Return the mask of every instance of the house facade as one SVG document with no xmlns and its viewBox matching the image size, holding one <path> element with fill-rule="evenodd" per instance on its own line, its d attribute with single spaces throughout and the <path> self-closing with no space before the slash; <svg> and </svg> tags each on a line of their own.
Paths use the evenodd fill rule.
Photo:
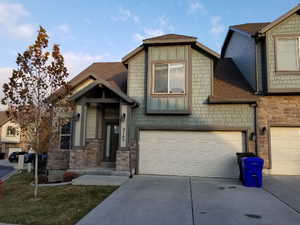
<svg viewBox="0 0 300 225">
<path fill-rule="evenodd" d="M 1 145 L 1 149 L 0 151 L 5 154 L 5 158 L 8 158 L 11 153 L 14 152 L 24 151 L 24 146 L 21 142 L 20 127 L 19 125 L 9 118 L 6 111 L 0 111 L 0 137 L 1 137 L 0 141 Z"/>
<path fill-rule="evenodd" d="M 66 169 L 80 169 L 109 167 L 119 171 L 127 171 L 140 174 L 187 175 L 223 177 L 237 177 L 235 152 L 255 151 L 254 137 L 254 111 L 253 104 L 256 98 L 251 93 L 250 87 L 231 59 L 220 60 L 218 54 L 198 42 L 195 37 L 171 34 L 144 40 L 141 46 L 135 49 L 123 58 L 122 62 L 112 63 L 95 63 L 77 76 L 70 82 L 74 88 L 71 98 L 75 104 L 76 111 L 73 116 L 68 128 L 61 127 L 61 140 L 68 140 L 66 145 L 61 141 L 58 149 L 53 149 L 49 154 L 48 168 L 54 173 Z"/>
<path fill-rule="evenodd" d="M 73 91 L 70 97 L 76 106 L 73 115 L 65 115 L 71 122 L 59 127 L 60 137 L 58 147 L 49 151 L 48 174 L 58 174 L 66 169 L 77 170 L 99 168 L 109 168 L 114 171 L 123 171 L 135 174 L 178 175 L 215 177 L 238 177 L 235 152 L 254 152 L 265 159 L 265 167 L 275 174 L 300 174 L 300 152 L 296 150 L 300 144 L 300 119 L 299 95 L 300 91 L 299 44 L 300 24 L 299 5 L 272 23 L 246 24 L 231 26 L 223 46 L 221 56 L 199 42 L 195 37 L 171 34 L 145 39 L 141 45 L 123 57 L 121 62 L 93 64 L 70 81 Z"/>
<path fill-rule="evenodd" d="M 231 57 L 258 96 L 256 117 L 257 129 L 257 138 L 258 154 L 265 159 L 265 165 L 269 170 L 270 173 L 277 174 L 300 175 L 300 152 L 299 150 L 300 142 L 300 50 L 300 4 L 294 8 L 274 21 L 269 23 L 263 23 L 243 24 L 230 27 L 221 53 L 222 57 Z"/>
</svg>

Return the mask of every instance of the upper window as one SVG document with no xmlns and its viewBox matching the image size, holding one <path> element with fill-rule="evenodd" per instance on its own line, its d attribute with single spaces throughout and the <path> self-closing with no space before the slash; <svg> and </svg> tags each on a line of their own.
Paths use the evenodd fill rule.
<svg viewBox="0 0 300 225">
<path fill-rule="evenodd" d="M 71 138 L 72 130 L 71 123 L 70 121 L 66 121 L 60 125 L 60 148 L 63 149 L 70 149 L 71 147 Z"/>
<path fill-rule="evenodd" d="M 13 137 L 17 136 L 16 135 L 16 127 L 10 126 L 8 126 L 6 132 L 6 136 Z"/>
<path fill-rule="evenodd" d="M 277 71 L 299 71 L 300 69 L 300 60 L 299 41 L 299 37 L 281 37 L 276 40 L 277 43 L 276 46 Z"/>
<path fill-rule="evenodd" d="M 153 84 L 153 91 L 152 89 L 153 94 L 184 94 L 185 92 L 185 63 L 154 63 L 153 66 L 154 81 Z"/>
</svg>

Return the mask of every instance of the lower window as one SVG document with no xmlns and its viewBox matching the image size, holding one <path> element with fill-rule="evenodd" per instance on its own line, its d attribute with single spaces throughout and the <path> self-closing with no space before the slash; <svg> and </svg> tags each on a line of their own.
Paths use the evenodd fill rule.
<svg viewBox="0 0 300 225">
<path fill-rule="evenodd" d="M 70 149 L 71 147 L 72 128 L 72 124 L 70 120 L 66 121 L 61 121 L 60 124 L 60 149 Z"/>
</svg>

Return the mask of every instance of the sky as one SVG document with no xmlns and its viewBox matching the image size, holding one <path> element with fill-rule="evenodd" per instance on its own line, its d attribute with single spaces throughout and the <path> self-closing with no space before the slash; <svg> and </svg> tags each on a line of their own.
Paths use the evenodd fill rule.
<svg viewBox="0 0 300 225">
<path fill-rule="evenodd" d="M 251 0 L 247 1 L 235 0 L 103 0 L 0 0 L 0 86 L 7 81 L 12 69 L 16 67 L 15 60 L 18 52 L 22 53 L 35 39 L 39 25 L 43 26 L 47 31 L 50 37 L 50 46 L 54 43 L 60 45 L 71 78 L 94 62 L 120 61 L 122 57 L 141 44 L 143 39 L 168 33 L 172 33 L 195 36 L 202 43 L 215 51 L 219 52 L 230 25 L 254 22 L 267 22 L 272 21 L 298 4 L 298 0 Z"/>
</svg>

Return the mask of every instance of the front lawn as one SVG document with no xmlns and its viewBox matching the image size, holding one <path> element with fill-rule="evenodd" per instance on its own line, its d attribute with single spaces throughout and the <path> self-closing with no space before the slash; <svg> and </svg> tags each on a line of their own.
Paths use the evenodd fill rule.
<svg viewBox="0 0 300 225">
<path fill-rule="evenodd" d="M 0 200 L 0 223 L 10 223 L 26 225 L 73 225 L 114 191 L 118 188 L 115 186 L 75 186 L 71 185 L 51 187 L 40 187 L 39 190 L 38 200 L 33 200 L 33 188 L 30 184 L 33 178 L 31 174 L 19 174 L 13 176 L 4 183 L 5 187 L 4 198 Z"/>
</svg>

